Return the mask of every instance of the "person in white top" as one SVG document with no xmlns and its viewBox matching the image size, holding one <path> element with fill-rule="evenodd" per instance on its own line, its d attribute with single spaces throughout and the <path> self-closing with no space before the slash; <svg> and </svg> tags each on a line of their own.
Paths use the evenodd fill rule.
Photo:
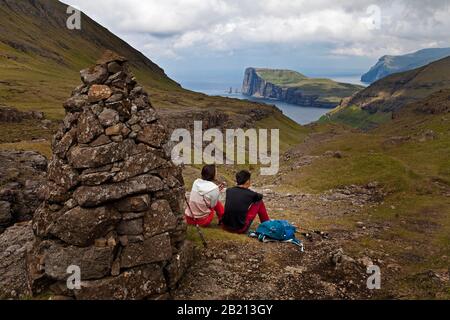
<svg viewBox="0 0 450 320">
<path fill-rule="evenodd" d="M 216 214 L 220 224 L 224 213 L 224 207 L 219 199 L 220 193 L 224 190 L 224 185 L 218 185 L 214 183 L 216 176 L 216 167 L 213 165 L 207 165 L 202 170 L 202 178 L 194 181 L 190 196 L 189 203 L 185 211 L 186 222 L 190 225 L 198 225 L 202 227 L 209 227 Z"/>
</svg>

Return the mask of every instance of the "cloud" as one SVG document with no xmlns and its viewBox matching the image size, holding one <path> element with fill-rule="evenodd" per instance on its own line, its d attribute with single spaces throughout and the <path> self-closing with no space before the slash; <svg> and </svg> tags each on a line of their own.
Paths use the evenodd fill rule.
<svg viewBox="0 0 450 320">
<path fill-rule="evenodd" d="M 326 0 L 227 0 L 127 0 L 72 0 L 71 3 L 79 7 L 90 16 L 119 35 L 126 35 L 133 38 L 133 43 L 146 52 L 150 52 L 154 56 L 161 56 L 173 58 L 179 57 L 182 52 L 189 50 L 223 54 L 262 45 L 275 46 L 298 46 L 304 44 L 323 43 L 329 54 L 337 55 L 373 57 L 388 54 L 399 54 L 431 46 L 450 46 L 450 18 L 450 8 L 448 1 L 428 0 L 348 0 L 344 1 Z"/>
</svg>

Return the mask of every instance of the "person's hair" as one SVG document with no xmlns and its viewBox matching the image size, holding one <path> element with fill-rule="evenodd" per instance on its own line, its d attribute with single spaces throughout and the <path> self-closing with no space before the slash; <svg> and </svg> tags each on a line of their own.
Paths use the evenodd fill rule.
<svg viewBox="0 0 450 320">
<path fill-rule="evenodd" d="M 208 181 L 212 181 L 215 179 L 216 173 L 216 169 L 215 165 L 207 165 L 203 167 L 201 175 L 202 175 L 202 179 Z"/>
<path fill-rule="evenodd" d="M 243 171 L 239 171 L 236 175 L 236 181 L 238 185 L 243 185 L 250 180 L 251 176 L 251 174 L 250 172 L 246 170 L 241 170 Z"/>
</svg>

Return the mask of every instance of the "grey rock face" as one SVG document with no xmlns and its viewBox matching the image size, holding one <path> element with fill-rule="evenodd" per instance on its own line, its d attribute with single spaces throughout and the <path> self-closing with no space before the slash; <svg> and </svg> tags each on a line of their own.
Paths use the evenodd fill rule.
<svg viewBox="0 0 450 320">
<path fill-rule="evenodd" d="M 183 204 L 184 184 L 180 169 L 173 164 L 164 148 L 167 143 L 167 134 L 148 98 L 148 94 L 137 83 L 127 67 L 126 59 L 108 51 L 95 66 L 81 72 L 83 84 L 74 91 L 74 96 L 65 103 L 66 113 L 64 124 L 56 134 L 53 143 L 53 158 L 50 165 L 48 179 L 43 195 L 44 201 L 36 212 L 33 223 L 35 242 L 28 259 L 29 288 L 36 288 L 46 283 L 53 283 L 51 289 L 60 288 L 62 283 L 67 277 L 67 267 L 74 265 L 81 267 L 82 290 L 56 290 L 55 295 L 81 299 L 143 299 L 167 293 L 180 279 L 191 256 L 185 240 L 186 229 L 183 217 Z"/>
<path fill-rule="evenodd" d="M 25 298 L 31 296 L 31 292 L 28 287 L 27 280 L 26 255 L 34 240 L 33 232 L 31 227 L 31 223 L 26 223 L 18 224 L 7 229 L 4 233 L 0 235 L 0 299 L 14 299 Z"/>
<path fill-rule="evenodd" d="M 22 222 L 31 220 L 34 212 L 40 204 L 41 188 L 45 178 L 47 167 L 47 159 L 43 156 L 36 152 L 28 151 L 0 151 L 0 233 L 2 233 L 2 229 L 10 226 L 17 222 Z"/>
</svg>

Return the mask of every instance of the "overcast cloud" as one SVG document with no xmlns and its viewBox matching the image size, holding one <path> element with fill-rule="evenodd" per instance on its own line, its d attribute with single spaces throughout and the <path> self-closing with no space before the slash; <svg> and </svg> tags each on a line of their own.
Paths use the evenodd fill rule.
<svg viewBox="0 0 450 320">
<path fill-rule="evenodd" d="M 327 0 L 176 0 L 66 0 L 71 4 L 77 6 L 94 19 L 129 42 L 157 62 L 170 69 L 170 65 L 187 70 L 184 60 L 188 59 L 194 67 L 203 60 L 205 66 L 217 61 L 229 64 L 229 68 L 240 68 L 253 61 L 260 62 L 268 66 L 280 65 L 280 60 L 284 60 L 288 67 L 313 67 L 336 66 L 336 62 L 344 68 L 362 69 L 372 64 L 381 56 L 387 54 L 401 54 L 427 47 L 450 47 L 450 1 L 428 0 L 367 0 L 349 0 L 345 1 Z"/>
</svg>

